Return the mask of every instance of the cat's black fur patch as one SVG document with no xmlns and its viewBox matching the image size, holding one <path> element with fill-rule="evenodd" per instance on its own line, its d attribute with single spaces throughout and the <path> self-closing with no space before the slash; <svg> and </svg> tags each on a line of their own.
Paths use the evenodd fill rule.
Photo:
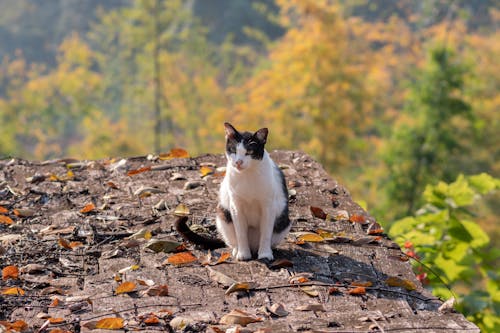
<svg viewBox="0 0 500 333">
<path fill-rule="evenodd" d="M 257 133 L 244 132 L 240 133 L 233 126 L 234 134 L 228 137 L 226 141 L 226 150 L 228 154 L 232 154 L 236 153 L 236 148 L 239 143 L 243 143 L 244 148 L 247 150 L 247 154 L 251 155 L 251 159 L 262 160 L 264 153 L 264 148 L 266 141 L 262 141 Z M 267 136 L 267 129 L 266 134 Z"/>
<path fill-rule="evenodd" d="M 273 232 L 275 233 L 279 233 L 286 229 L 290 224 L 289 214 L 288 199 L 288 192 L 286 183 L 285 178 L 283 173 L 279 167 L 275 165 L 276 170 L 279 174 L 282 185 L 283 194 L 284 194 L 286 202 L 286 204 L 283 210 L 280 215 L 276 218 L 274 225 Z"/>
<path fill-rule="evenodd" d="M 218 205 L 217 208 L 217 215 L 223 220 L 227 223 L 233 223 L 231 214 L 229 210 L 225 208 L 220 205 Z"/>
</svg>

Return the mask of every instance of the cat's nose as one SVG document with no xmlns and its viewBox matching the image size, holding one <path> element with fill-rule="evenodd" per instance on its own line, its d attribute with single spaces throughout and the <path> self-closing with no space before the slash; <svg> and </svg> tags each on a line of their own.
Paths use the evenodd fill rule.
<svg viewBox="0 0 500 333">
<path fill-rule="evenodd" d="M 243 160 L 239 159 L 237 161 L 236 159 L 236 163 L 235 161 L 237 167 L 240 168 L 242 166 L 243 162 Z"/>
</svg>

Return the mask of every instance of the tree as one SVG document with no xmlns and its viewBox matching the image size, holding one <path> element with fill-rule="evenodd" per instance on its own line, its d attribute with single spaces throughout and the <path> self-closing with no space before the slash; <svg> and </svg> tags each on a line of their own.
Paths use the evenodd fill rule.
<svg viewBox="0 0 500 333">
<path fill-rule="evenodd" d="M 412 85 L 404 119 L 400 123 L 388 143 L 385 159 L 388 169 L 388 179 L 387 183 L 388 195 L 391 206 L 399 206 L 406 214 L 410 214 L 419 203 L 419 198 L 425 185 L 441 179 L 445 181 L 450 181 L 460 173 L 460 166 L 456 162 L 460 160 L 460 156 L 466 153 L 467 147 L 465 143 L 472 135 L 473 112 L 469 104 L 463 100 L 464 76 L 469 68 L 461 63 L 453 51 L 444 47 L 436 47 L 431 50 L 427 65 Z"/>
</svg>

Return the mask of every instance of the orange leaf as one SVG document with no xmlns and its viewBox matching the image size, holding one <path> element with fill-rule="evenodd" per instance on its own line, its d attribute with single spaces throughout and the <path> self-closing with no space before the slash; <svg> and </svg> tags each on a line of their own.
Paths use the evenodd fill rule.
<svg viewBox="0 0 500 333">
<path fill-rule="evenodd" d="M 214 169 L 210 167 L 206 166 L 202 166 L 200 169 L 201 177 L 204 177 L 208 175 L 213 173 L 214 171 Z"/>
<path fill-rule="evenodd" d="M 197 261 L 197 259 L 191 252 L 187 251 L 186 252 L 182 252 L 175 254 L 171 256 L 167 259 L 167 263 L 175 265 L 181 265 L 191 263 Z"/>
<path fill-rule="evenodd" d="M 179 148 L 172 148 L 169 153 L 165 154 L 160 154 L 159 156 L 160 160 L 167 160 L 175 158 L 188 158 L 189 156 L 188 152 L 186 150 Z"/>
<path fill-rule="evenodd" d="M 326 219 L 327 215 L 322 209 L 318 207 L 310 206 L 310 210 L 313 216 L 324 220 Z"/>
<path fill-rule="evenodd" d="M 73 241 L 69 243 L 69 247 L 72 249 L 74 249 L 78 247 L 83 246 L 83 243 L 78 241 Z"/>
<path fill-rule="evenodd" d="M 331 295 L 337 293 L 339 293 L 340 292 L 338 288 L 334 287 L 330 287 L 328 291 L 329 294 Z"/>
<path fill-rule="evenodd" d="M 49 306 L 50 307 L 57 307 L 59 305 L 60 301 L 57 297 L 55 298 L 54 299 Z"/>
<path fill-rule="evenodd" d="M 71 331 L 65 330 L 58 328 L 56 328 L 51 330 L 50 329 L 49 333 L 72 333 Z"/>
<path fill-rule="evenodd" d="M 65 319 L 63 318 L 50 318 L 48 319 L 51 324 L 59 324 L 65 322 Z"/>
<path fill-rule="evenodd" d="M 149 325 L 155 325 L 159 324 L 160 321 L 159 320 L 155 315 L 149 315 L 148 317 L 143 320 L 144 324 Z"/>
<path fill-rule="evenodd" d="M 317 234 L 313 233 L 305 233 L 301 235 L 296 238 L 300 241 L 311 242 L 320 242 L 324 241 L 324 238 Z"/>
<path fill-rule="evenodd" d="M 96 328 L 101 329 L 106 329 L 115 330 L 122 329 L 124 326 L 124 321 L 122 318 L 114 317 L 107 317 L 109 318 L 104 318 L 100 320 L 96 323 Z"/>
<path fill-rule="evenodd" d="M 68 241 L 61 237 L 59 237 L 58 242 L 59 245 L 64 248 L 67 249 L 71 250 L 73 248 L 70 245 L 70 243 Z"/>
<path fill-rule="evenodd" d="M 4 215 L 0 215 L 0 223 L 11 225 L 9 224 L 13 224 L 13 220 L 9 217 Z"/>
<path fill-rule="evenodd" d="M 416 289 L 416 285 L 411 281 L 406 279 L 404 279 L 397 277 L 390 277 L 385 281 L 388 286 L 398 287 L 402 287 L 409 291 L 414 290 Z"/>
<path fill-rule="evenodd" d="M 2 279 L 5 280 L 10 279 L 17 279 L 19 274 L 19 269 L 15 266 L 9 265 L 11 266 L 6 266 L 2 271 Z"/>
<path fill-rule="evenodd" d="M 28 329 L 28 325 L 25 321 L 21 320 L 18 320 L 14 322 L 9 324 L 9 329 L 11 329 L 18 332 L 21 332 Z"/>
<path fill-rule="evenodd" d="M 366 217 L 361 215 L 354 214 L 350 216 L 349 221 L 357 223 L 365 223 L 366 221 Z"/>
<path fill-rule="evenodd" d="M 115 293 L 118 294 L 127 293 L 135 291 L 136 287 L 136 282 L 126 281 L 122 283 L 116 288 Z"/>
<path fill-rule="evenodd" d="M 142 167 L 138 169 L 128 171 L 127 174 L 129 176 L 130 176 L 142 173 L 151 170 L 151 166 L 145 166 L 147 167 Z"/>
<path fill-rule="evenodd" d="M 150 296 L 168 296 L 168 286 L 166 285 L 157 285 L 159 286 L 154 286 L 150 287 L 147 291 L 147 294 Z"/>
<path fill-rule="evenodd" d="M 219 264 L 224 262 L 228 260 L 231 256 L 232 255 L 228 252 L 223 252 L 225 253 L 222 253 L 220 257 L 217 261 L 216 264 Z"/>
<path fill-rule="evenodd" d="M 364 287 L 370 287 L 374 284 L 370 281 L 354 281 L 350 284 L 353 286 Z"/>
<path fill-rule="evenodd" d="M 7 288 L 2 290 L 1 294 L 6 295 L 18 295 L 22 296 L 25 295 L 25 291 L 22 289 L 18 287 L 10 287 L 12 288 Z"/>
<path fill-rule="evenodd" d="M 96 208 L 94 204 L 92 203 L 88 203 L 90 204 L 85 205 L 85 207 L 83 207 L 80 211 L 80 213 L 84 213 L 84 214 L 88 213 L 92 211 Z"/>
<path fill-rule="evenodd" d="M 353 295 L 364 295 L 366 294 L 366 290 L 365 287 L 361 286 L 348 290 L 348 294 Z"/>
<path fill-rule="evenodd" d="M 118 186 L 113 182 L 110 181 L 106 183 L 106 185 L 113 189 L 118 189 Z"/>
<path fill-rule="evenodd" d="M 0 214 L 4 214 L 8 213 L 8 209 L 4 208 L 6 207 L 0 206 Z"/>
</svg>

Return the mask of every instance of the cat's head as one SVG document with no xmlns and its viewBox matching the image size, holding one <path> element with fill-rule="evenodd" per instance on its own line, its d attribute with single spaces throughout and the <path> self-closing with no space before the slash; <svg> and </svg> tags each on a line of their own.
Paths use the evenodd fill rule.
<svg viewBox="0 0 500 333">
<path fill-rule="evenodd" d="M 226 155 L 230 165 L 240 172 L 247 170 L 261 161 L 265 152 L 265 145 L 268 133 L 268 128 L 262 128 L 254 133 L 246 132 L 240 132 L 237 130 L 229 123 L 224 123 L 226 136 Z"/>
</svg>

